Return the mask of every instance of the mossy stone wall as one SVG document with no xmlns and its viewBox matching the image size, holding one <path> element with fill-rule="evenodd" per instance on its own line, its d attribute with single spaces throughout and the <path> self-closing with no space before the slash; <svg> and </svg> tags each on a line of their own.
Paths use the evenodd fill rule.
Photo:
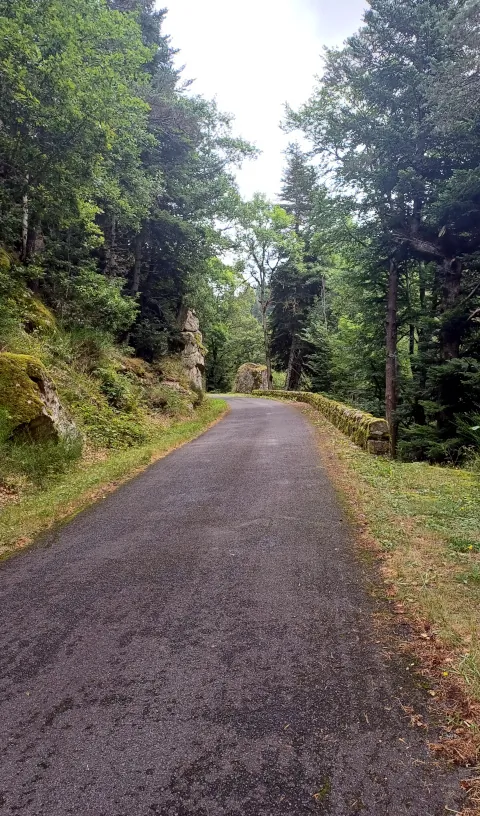
<svg viewBox="0 0 480 816">
<path fill-rule="evenodd" d="M 390 441 L 388 425 L 385 419 L 376 418 L 372 415 L 330 399 L 319 394 L 303 392 L 269 391 L 268 396 L 277 397 L 307 403 L 321 412 L 324 416 L 358 445 L 374 455 L 385 455 L 389 453 Z M 253 394 L 259 396 L 266 396 L 264 391 L 254 391 Z"/>
</svg>

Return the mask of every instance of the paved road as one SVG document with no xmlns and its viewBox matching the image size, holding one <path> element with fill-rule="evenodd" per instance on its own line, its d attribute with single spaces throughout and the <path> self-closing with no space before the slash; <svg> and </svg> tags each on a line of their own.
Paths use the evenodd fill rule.
<svg viewBox="0 0 480 816">
<path fill-rule="evenodd" d="M 167 458 L 36 547 L 0 567 L 1 621 L 0 650 L 0 813 L 27 816 L 299 816 L 304 813 L 337 816 L 444 816 L 446 803 L 455 810 L 459 779 L 434 767 L 423 743 L 424 734 L 410 727 L 399 703 L 415 697 L 407 672 L 385 659 L 372 631 L 371 606 L 337 501 L 320 465 L 311 428 L 295 408 L 262 400 L 236 399 L 229 416 L 206 435 Z"/>
</svg>

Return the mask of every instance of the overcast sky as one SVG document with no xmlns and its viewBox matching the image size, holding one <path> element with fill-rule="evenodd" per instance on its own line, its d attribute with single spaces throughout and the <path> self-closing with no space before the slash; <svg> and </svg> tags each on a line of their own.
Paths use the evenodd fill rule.
<svg viewBox="0 0 480 816">
<path fill-rule="evenodd" d="M 262 154 L 256 161 L 247 163 L 238 176 L 242 194 L 249 197 L 257 190 L 274 199 L 279 192 L 283 160 L 282 153 L 289 138 L 278 129 L 285 101 L 295 108 L 308 98 L 314 84 L 314 75 L 321 72 L 321 54 L 323 46 L 339 44 L 359 27 L 365 6 L 364 0 L 245 0 L 241 3 L 225 0 L 160 0 L 159 7 L 167 6 L 169 10 L 164 31 L 172 36 L 172 45 L 181 51 L 177 62 L 186 66 L 184 77 L 195 79 L 194 90 L 209 98 L 216 97 L 219 107 L 235 116 L 235 131 L 262 150 Z"/>
</svg>

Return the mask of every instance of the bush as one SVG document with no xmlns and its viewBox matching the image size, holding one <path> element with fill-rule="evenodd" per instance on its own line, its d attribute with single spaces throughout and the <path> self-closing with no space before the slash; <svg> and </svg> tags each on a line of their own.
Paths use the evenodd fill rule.
<svg viewBox="0 0 480 816">
<path fill-rule="evenodd" d="M 164 385 L 159 385 L 148 394 L 148 405 L 154 410 L 161 411 L 171 417 L 188 415 L 192 411 L 194 395 L 187 392 L 184 389 L 180 390 Z"/>
<path fill-rule="evenodd" d="M 110 368 L 103 368 L 95 371 L 94 374 L 100 381 L 100 387 L 109 404 L 121 411 L 128 412 L 133 411 L 137 404 L 137 401 L 133 392 L 132 387 L 126 378 L 117 373 L 116 369 Z"/>
<path fill-rule="evenodd" d="M 132 327 L 138 311 L 138 306 L 135 300 L 121 293 L 125 283 L 124 279 L 110 279 L 97 272 L 95 268 L 86 267 L 78 269 L 73 275 L 59 275 L 54 289 L 49 296 L 57 313 L 62 317 L 62 322 L 70 328 L 86 327 L 117 335 Z"/>
<path fill-rule="evenodd" d="M 443 439 L 437 428 L 432 425 L 413 425 L 412 427 L 403 430 L 403 438 L 399 441 L 398 451 L 399 457 L 403 462 L 426 461 L 432 464 L 440 464 L 444 463 L 455 464 L 459 461 L 459 450 L 460 444 L 458 438 Z"/>
<path fill-rule="evenodd" d="M 134 414 L 130 415 L 124 415 L 105 404 L 77 401 L 73 406 L 75 417 L 80 423 L 84 430 L 88 439 L 96 446 L 105 448 L 118 449 L 131 447 L 143 444 L 149 440 L 149 432 L 139 417 Z"/>
<path fill-rule="evenodd" d="M 474 463 L 480 456 L 480 414 L 471 414 L 463 416 L 456 415 L 452 421 L 451 431 L 456 434 L 445 438 L 445 433 L 436 425 L 431 424 L 423 425 L 416 424 L 403 431 L 403 438 L 399 445 L 399 453 L 402 461 L 412 461 L 425 460 L 434 464 L 450 464 L 457 465 L 467 462 Z"/>
<path fill-rule="evenodd" d="M 274 370 L 272 372 L 272 382 L 274 390 L 280 390 L 285 388 L 286 380 L 286 372 L 282 372 Z"/>
</svg>

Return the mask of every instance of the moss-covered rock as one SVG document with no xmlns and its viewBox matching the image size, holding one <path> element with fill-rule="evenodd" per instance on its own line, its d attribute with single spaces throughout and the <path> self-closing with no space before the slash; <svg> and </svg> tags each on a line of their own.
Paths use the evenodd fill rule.
<svg viewBox="0 0 480 816">
<path fill-rule="evenodd" d="M 238 369 L 233 388 L 234 392 L 239 393 L 251 393 L 256 390 L 264 391 L 268 390 L 268 379 L 266 366 L 258 364 L 249 363 L 245 363 Z"/>
<path fill-rule="evenodd" d="M 56 439 L 63 437 L 77 435 L 75 427 L 66 415 L 61 405 L 52 382 L 48 378 L 46 371 L 41 362 L 32 356 L 18 354 L 0 353 L 0 405 L 8 414 L 13 436 L 29 438 L 33 440 Z"/>
<path fill-rule="evenodd" d="M 269 395 L 307 403 L 321 412 L 334 425 L 353 440 L 358 445 L 374 455 L 386 455 L 389 451 L 389 432 L 388 425 L 385 419 L 376 418 L 372 415 L 344 404 L 315 393 L 303 392 L 269 391 Z M 263 394 L 260 389 L 258 395 Z"/>
</svg>

